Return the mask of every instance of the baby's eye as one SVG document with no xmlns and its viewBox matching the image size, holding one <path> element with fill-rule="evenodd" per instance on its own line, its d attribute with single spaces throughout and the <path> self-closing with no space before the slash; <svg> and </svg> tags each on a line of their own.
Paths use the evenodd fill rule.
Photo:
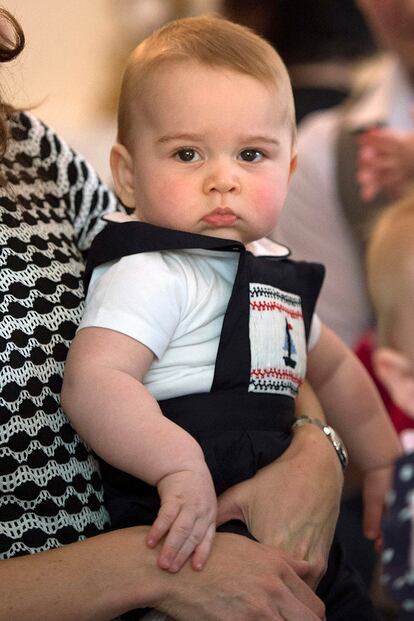
<svg viewBox="0 0 414 621">
<path fill-rule="evenodd" d="M 180 161 L 185 162 L 192 162 L 200 160 L 201 158 L 199 154 L 195 149 L 189 148 L 179 149 L 175 154 L 175 158 Z"/>
<path fill-rule="evenodd" d="M 263 152 L 255 149 L 246 149 L 242 151 L 241 151 L 239 155 L 239 158 L 247 162 L 254 162 L 262 160 L 264 156 Z"/>
</svg>

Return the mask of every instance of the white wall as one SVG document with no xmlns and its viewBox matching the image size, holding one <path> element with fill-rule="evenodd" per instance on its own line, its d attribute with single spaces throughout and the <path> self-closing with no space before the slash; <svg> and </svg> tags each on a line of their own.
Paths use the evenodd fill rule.
<svg viewBox="0 0 414 621">
<path fill-rule="evenodd" d="M 111 120 L 99 110 L 100 95 L 107 86 L 105 78 L 108 72 L 108 51 L 116 45 L 117 30 L 114 26 L 110 0 L 3 0 L 2 5 L 13 13 L 23 27 L 26 38 L 26 46 L 24 52 L 11 66 L 3 67 L 1 76 L 3 92 L 8 100 L 17 106 L 32 107 L 36 114 L 64 135 L 70 143 L 84 151 L 96 164 L 103 174 L 107 175 L 106 152 L 112 139 L 109 135 Z M 102 126 L 102 148 L 96 149 L 95 136 L 99 140 Z"/>
<path fill-rule="evenodd" d="M 110 0 L 4 0 L 1 5 L 10 10 L 20 21 L 26 36 L 26 47 L 20 60 L 16 62 L 13 68 L 13 84 L 9 84 L 10 92 L 17 103 L 27 104 L 41 102 L 38 109 L 51 122 L 59 122 L 62 117 L 67 115 L 75 122 L 82 122 L 93 117 L 95 109 L 96 94 L 106 86 L 104 80 L 105 68 L 108 64 L 107 50 L 115 46 L 116 29 L 111 18 Z M 6 75 L 6 83 L 11 82 Z"/>
<path fill-rule="evenodd" d="M 107 182 L 110 178 L 107 162 L 109 149 L 115 135 L 114 108 L 121 78 L 124 57 L 140 39 L 166 19 L 171 19 L 177 6 L 196 13 L 216 8 L 217 0 L 131 0 L 2 0 L 1 5 L 12 12 L 22 25 L 26 36 L 26 46 L 21 56 L 10 65 L 1 67 L 2 92 L 11 103 L 26 108 L 30 106 L 37 115 L 63 135 L 70 144 L 82 152 L 95 166 Z"/>
</svg>

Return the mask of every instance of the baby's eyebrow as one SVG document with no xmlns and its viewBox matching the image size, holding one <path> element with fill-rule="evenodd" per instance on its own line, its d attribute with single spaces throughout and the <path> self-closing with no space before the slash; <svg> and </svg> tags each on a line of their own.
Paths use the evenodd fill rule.
<svg viewBox="0 0 414 621">
<path fill-rule="evenodd" d="M 163 144 L 175 141 L 182 141 L 190 143 L 200 141 L 204 138 L 203 134 L 191 133 L 178 133 L 174 134 L 167 134 L 158 138 L 157 142 Z M 273 145 L 278 146 L 280 145 L 280 141 L 276 138 L 264 135 L 247 135 L 239 137 L 238 141 L 242 144 L 250 144 L 252 145 L 256 143 Z"/>
<path fill-rule="evenodd" d="M 167 143 L 173 141 L 189 141 L 187 142 L 198 141 L 204 137 L 200 134 L 188 133 L 178 133 L 176 134 L 167 134 L 162 136 L 158 138 L 157 142 L 162 143 Z"/>
<path fill-rule="evenodd" d="M 278 139 L 263 135 L 249 135 L 242 137 L 241 141 L 247 144 L 262 143 L 279 146 L 280 145 L 280 141 Z"/>
</svg>

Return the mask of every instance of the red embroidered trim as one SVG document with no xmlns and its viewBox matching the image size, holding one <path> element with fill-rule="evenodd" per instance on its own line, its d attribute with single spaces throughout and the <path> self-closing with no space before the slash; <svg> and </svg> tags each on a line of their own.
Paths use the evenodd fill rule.
<svg viewBox="0 0 414 621">
<path fill-rule="evenodd" d="M 259 378 L 263 379 L 267 377 L 272 377 L 280 379 L 288 379 L 294 382 L 299 385 L 302 383 L 303 379 L 299 376 L 287 370 L 283 370 L 275 368 L 269 368 L 265 369 L 252 369 L 250 373 L 251 377 Z"/>
<path fill-rule="evenodd" d="M 284 312 L 293 318 L 303 318 L 303 314 L 300 310 L 296 311 L 288 307 L 278 303 L 274 302 L 267 302 L 263 301 L 259 302 L 251 301 L 250 304 L 250 308 L 256 311 L 271 311 L 276 310 Z"/>
</svg>

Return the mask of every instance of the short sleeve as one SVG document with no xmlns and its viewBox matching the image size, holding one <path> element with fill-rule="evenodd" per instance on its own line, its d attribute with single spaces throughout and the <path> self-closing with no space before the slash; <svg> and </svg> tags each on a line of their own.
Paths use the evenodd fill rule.
<svg viewBox="0 0 414 621">
<path fill-rule="evenodd" d="M 309 337 L 308 342 L 308 351 L 311 351 L 315 346 L 319 340 L 321 331 L 321 321 L 318 315 L 315 312 L 312 318 Z"/>
<path fill-rule="evenodd" d="M 173 338 L 180 319 L 183 284 L 180 272 L 168 264 L 161 253 L 152 252 L 127 256 L 111 265 L 105 264 L 94 271 L 86 300 L 85 309 L 79 328 L 92 327 L 108 328 L 122 333 L 142 343 L 152 351 L 157 358 L 161 358 Z"/>
</svg>

